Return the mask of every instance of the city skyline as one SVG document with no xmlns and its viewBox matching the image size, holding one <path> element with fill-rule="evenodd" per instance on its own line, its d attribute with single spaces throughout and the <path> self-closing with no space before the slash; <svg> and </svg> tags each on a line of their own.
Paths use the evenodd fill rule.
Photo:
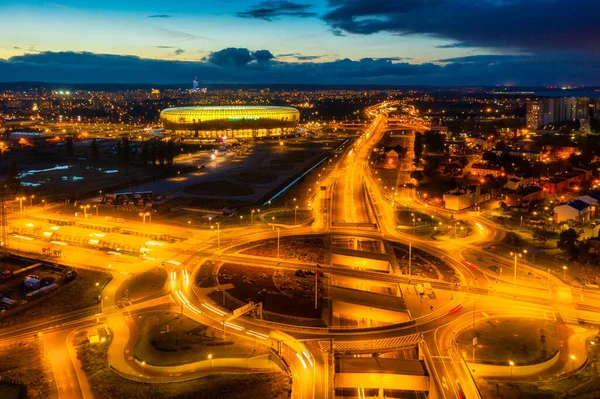
<svg viewBox="0 0 600 399">
<path fill-rule="evenodd" d="M 16 4 L 0 1 L 0 11 L 10 16 L 0 28 L 0 33 L 5 39 L 0 47 L 0 81 L 56 81 L 72 83 L 186 83 L 196 76 L 205 83 L 380 84 L 478 85 L 599 85 L 595 66 L 600 60 L 600 51 L 593 45 L 600 36 L 600 29 L 594 21 L 598 14 L 598 5 L 591 0 L 485 1 L 474 5 L 457 0 L 394 3 L 359 0 L 299 1 L 233 1 L 211 0 L 199 4 L 185 1 L 169 4 L 154 2 L 74 2 L 48 3 L 33 1 Z"/>
</svg>

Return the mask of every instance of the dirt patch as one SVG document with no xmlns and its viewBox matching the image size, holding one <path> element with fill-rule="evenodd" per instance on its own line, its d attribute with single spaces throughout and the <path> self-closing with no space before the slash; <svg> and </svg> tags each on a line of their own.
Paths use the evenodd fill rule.
<svg viewBox="0 0 600 399">
<path fill-rule="evenodd" d="M 283 314 L 297 317 L 321 319 L 323 300 L 318 301 L 318 309 L 314 309 L 314 275 L 312 279 L 307 273 L 300 277 L 275 269 L 269 268 L 225 263 L 220 269 L 218 276 L 220 284 L 230 283 L 234 285 L 233 289 L 227 290 L 228 294 L 243 302 L 253 301 L 255 303 L 262 302 L 265 311 Z M 320 299 L 322 296 L 322 279 L 319 279 L 318 294 Z M 276 272 L 281 274 L 275 275 Z"/>
<path fill-rule="evenodd" d="M 84 269 L 76 269 L 78 276 L 74 281 L 70 282 L 56 295 L 32 307 L 5 318 L 3 325 L 8 326 L 47 317 L 56 316 L 60 314 L 93 306 L 99 303 L 99 296 L 103 287 L 112 277 L 109 273 Z"/>
<path fill-rule="evenodd" d="M 37 339 L 30 339 L 7 345 L 0 347 L 0 376 L 3 378 L 12 378 L 27 384 L 27 397 L 31 399 L 54 398 L 58 397 L 57 391 L 53 382 L 53 375 L 51 366 L 44 353 L 43 345 L 41 341 Z M 4 391 L 0 387 L 0 398 Z"/>
<path fill-rule="evenodd" d="M 506 365 L 510 359 L 518 366 L 537 364 L 551 359 L 559 350 L 558 330 L 555 321 L 511 318 L 509 319 L 492 319 L 476 323 L 474 330 L 470 329 L 458 335 L 457 340 L 462 351 L 466 351 L 466 360 L 471 362 L 472 358 L 473 337 L 477 337 L 478 341 L 475 350 L 475 358 L 478 363 L 501 365 Z"/>
<path fill-rule="evenodd" d="M 203 196 L 244 196 L 253 194 L 254 190 L 246 185 L 238 184 L 228 181 L 213 181 L 211 182 L 200 183 L 192 186 L 185 190 L 186 193 Z"/>
<path fill-rule="evenodd" d="M 119 376 L 110 370 L 106 355 L 112 334 L 105 343 L 97 344 L 84 344 L 77 348 L 77 355 L 82 364 L 82 368 L 87 375 L 90 386 L 95 399 L 134 398 L 175 399 L 212 399 L 217 398 L 240 399 L 252 398 L 277 399 L 288 399 L 291 388 L 289 377 L 284 372 L 242 375 L 217 375 L 209 376 L 190 381 L 165 384 L 150 384 L 130 381 Z"/>
<path fill-rule="evenodd" d="M 316 264 L 325 262 L 325 252 L 324 243 L 322 238 L 300 238 L 282 237 L 280 240 L 279 258 L 284 259 L 295 260 L 301 262 Z M 271 239 L 259 242 L 259 244 L 251 248 L 241 251 L 242 254 L 277 258 L 277 239 Z"/>
</svg>

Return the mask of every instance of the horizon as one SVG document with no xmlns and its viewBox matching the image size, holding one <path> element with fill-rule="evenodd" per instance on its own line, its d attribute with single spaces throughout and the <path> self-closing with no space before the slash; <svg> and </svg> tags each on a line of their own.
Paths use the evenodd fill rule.
<svg viewBox="0 0 600 399">
<path fill-rule="evenodd" d="M 166 4 L 158 2 L 109 1 L 99 4 L 89 1 L 66 1 L 59 4 L 32 0 L 15 4 L 0 0 L 0 11 L 9 16 L 0 27 L 4 42 L 0 49 L 0 81 L 58 81 L 62 82 L 170 84 L 187 81 L 188 77 L 199 76 L 201 81 L 217 84 L 225 83 L 348 84 L 486 86 L 600 85 L 597 67 L 600 61 L 600 50 L 596 44 L 600 38 L 600 27 L 597 23 L 600 7 L 595 0 L 485 1 L 469 5 L 461 0 L 411 1 L 402 3 L 361 0 L 240 0 L 234 1 L 208 0 L 199 4 L 188 1 Z"/>
</svg>

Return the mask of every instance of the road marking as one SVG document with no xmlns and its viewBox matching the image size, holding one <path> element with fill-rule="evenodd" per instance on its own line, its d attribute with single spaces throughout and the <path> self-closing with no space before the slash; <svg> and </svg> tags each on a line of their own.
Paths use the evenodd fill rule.
<svg viewBox="0 0 600 399">
<path fill-rule="evenodd" d="M 486 312 L 482 312 L 482 315 L 486 318 L 490 318 L 490 317 Z"/>
</svg>

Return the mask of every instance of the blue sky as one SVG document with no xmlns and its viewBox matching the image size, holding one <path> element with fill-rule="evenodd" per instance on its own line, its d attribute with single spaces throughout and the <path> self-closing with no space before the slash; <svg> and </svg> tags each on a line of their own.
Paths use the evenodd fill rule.
<svg viewBox="0 0 600 399">
<path fill-rule="evenodd" d="M 0 29 L 0 81 L 64 79 L 75 82 L 179 83 L 189 81 L 191 73 L 208 82 L 350 83 L 443 84 L 600 84 L 596 66 L 600 60 L 600 7 L 597 0 L 404 0 L 294 0 L 110 1 L 0 1 L 0 14 L 4 16 Z M 271 55 L 258 59 L 253 55 L 264 49 Z"/>
</svg>

